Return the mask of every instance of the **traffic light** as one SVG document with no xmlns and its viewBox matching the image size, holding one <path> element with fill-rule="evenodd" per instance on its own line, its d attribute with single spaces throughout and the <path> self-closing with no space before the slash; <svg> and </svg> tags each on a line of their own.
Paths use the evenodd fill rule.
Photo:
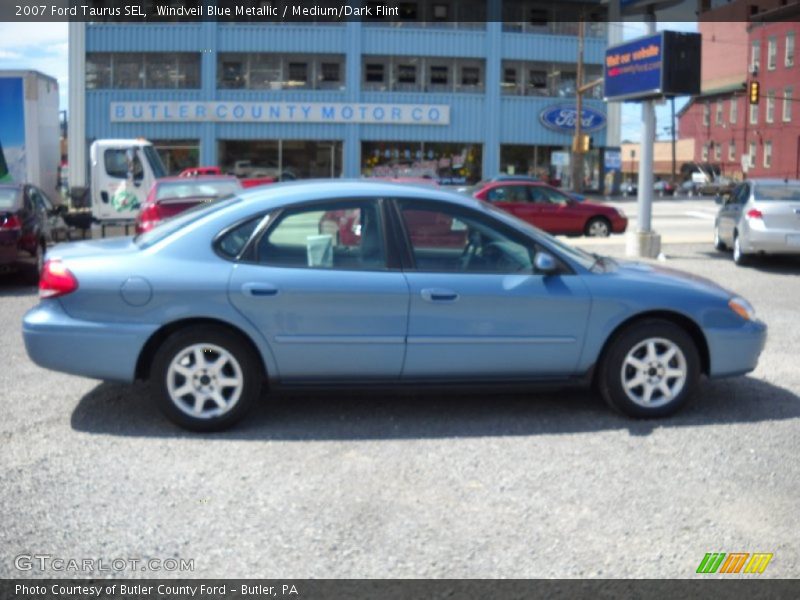
<svg viewBox="0 0 800 600">
<path fill-rule="evenodd" d="M 760 86 L 758 81 L 752 80 L 749 84 L 749 104 L 754 105 L 758 104 L 760 95 Z"/>
<path fill-rule="evenodd" d="M 582 135 L 578 136 L 574 136 L 573 141 L 573 152 L 578 153 L 586 153 L 590 151 L 594 146 L 592 137 L 583 133 Z"/>
</svg>

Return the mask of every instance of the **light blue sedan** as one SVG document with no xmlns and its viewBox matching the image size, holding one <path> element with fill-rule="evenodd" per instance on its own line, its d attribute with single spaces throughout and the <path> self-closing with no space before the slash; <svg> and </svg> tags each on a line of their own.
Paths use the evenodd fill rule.
<svg viewBox="0 0 800 600">
<path fill-rule="evenodd" d="M 701 373 L 711 377 L 741 375 L 754 369 L 766 339 L 766 328 L 747 301 L 709 281 L 651 265 L 619 262 L 579 251 L 481 201 L 436 189 L 366 181 L 326 181 L 281 184 L 258 189 L 193 209 L 140 236 L 62 244 L 50 250 L 40 285 L 41 302 L 24 317 L 23 330 L 28 355 L 42 367 L 88 377 L 125 382 L 151 378 L 159 392 L 159 405 L 170 419 L 191 430 L 223 430 L 244 417 L 263 389 L 317 386 L 390 386 L 502 384 L 575 384 L 595 387 L 611 406 L 633 417 L 659 417 L 673 413 L 689 398 Z"/>
</svg>

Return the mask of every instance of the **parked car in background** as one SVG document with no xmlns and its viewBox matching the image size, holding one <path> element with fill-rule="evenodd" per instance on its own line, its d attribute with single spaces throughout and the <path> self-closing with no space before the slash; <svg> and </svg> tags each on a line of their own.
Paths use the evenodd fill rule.
<svg viewBox="0 0 800 600">
<path fill-rule="evenodd" d="M 178 176 L 158 179 L 153 185 L 136 218 L 136 233 L 140 234 L 150 230 L 164 220 L 203 203 L 240 192 L 243 187 L 237 177 L 229 176 L 204 175 L 189 178 Z"/>
<path fill-rule="evenodd" d="M 680 184 L 676 193 L 681 195 L 690 197 L 699 194 L 699 185 L 691 180 L 686 180 Z"/>
<path fill-rule="evenodd" d="M 48 243 L 56 236 L 66 230 L 61 214 L 63 209 L 55 207 L 47 196 L 38 187 L 28 184 L 0 184 L 0 273 L 26 268 L 36 277 L 41 270 Z"/>
<path fill-rule="evenodd" d="M 588 201 L 579 202 L 565 193 L 542 182 L 530 181 L 498 181 L 488 183 L 473 192 L 474 197 L 488 202 L 549 233 L 555 234 L 584 235 L 598 237 L 605 237 L 613 233 L 624 233 L 627 227 L 627 219 L 621 211 L 613 207 Z"/>
<path fill-rule="evenodd" d="M 207 166 L 203 167 L 193 167 L 185 169 L 179 173 L 178 177 L 187 178 L 192 178 L 200 176 L 219 176 L 223 175 L 221 168 L 214 166 Z M 263 177 L 256 177 L 238 178 L 243 188 L 247 188 L 274 183 L 278 180 L 274 177 L 267 176 Z"/>
<path fill-rule="evenodd" d="M 704 183 L 698 186 L 698 191 L 701 195 L 714 196 L 721 194 L 730 193 L 736 185 L 736 182 L 732 179 L 727 177 L 721 176 L 710 182 Z"/>
<path fill-rule="evenodd" d="M 136 238 L 109 239 L 59 245 L 51 250 L 40 285 L 40 303 L 23 318 L 23 336 L 29 357 L 42 367 L 98 379 L 125 382 L 150 378 L 161 410 L 178 425 L 200 431 L 222 430 L 241 420 L 258 399 L 265 381 L 270 391 L 301 386 L 404 386 L 501 383 L 594 386 L 612 407 L 633 417 L 655 418 L 673 414 L 690 398 L 702 373 L 715 378 L 753 371 L 766 338 L 766 328 L 745 300 L 709 281 L 650 264 L 619 262 L 575 249 L 485 202 L 433 188 L 361 181 L 325 181 L 259 188 L 185 213 Z M 358 244 L 346 247 L 319 233 L 320 220 L 329 212 L 357 212 L 362 228 Z M 460 244 L 426 235 L 446 225 Z"/>
<path fill-rule="evenodd" d="M 624 195 L 636 195 L 638 191 L 638 188 L 636 183 L 632 181 L 626 181 L 621 184 L 620 188 L 620 192 Z"/>
<path fill-rule="evenodd" d="M 653 188 L 654 192 L 662 196 L 671 195 L 675 194 L 675 186 L 671 182 L 664 180 L 660 180 L 655 182 Z"/>
<path fill-rule="evenodd" d="M 751 179 L 736 186 L 732 191 L 718 196 L 717 203 L 721 205 L 715 220 L 714 246 L 721 251 L 731 248 L 736 265 L 747 265 L 754 256 L 770 254 L 800 254 L 800 180 L 778 179 Z"/>
</svg>

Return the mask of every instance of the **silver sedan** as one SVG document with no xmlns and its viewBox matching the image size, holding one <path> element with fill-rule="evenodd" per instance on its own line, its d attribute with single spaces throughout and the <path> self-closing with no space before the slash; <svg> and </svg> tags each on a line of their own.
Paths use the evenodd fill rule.
<svg viewBox="0 0 800 600">
<path fill-rule="evenodd" d="M 782 179 L 752 179 L 737 185 L 731 193 L 717 198 L 717 203 L 722 204 L 715 219 L 715 249 L 721 250 L 733 249 L 733 259 L 737 265 L 747 264 L 754 255 L 777 254 L 800 254 L 800 180 Z"/>
</svg>

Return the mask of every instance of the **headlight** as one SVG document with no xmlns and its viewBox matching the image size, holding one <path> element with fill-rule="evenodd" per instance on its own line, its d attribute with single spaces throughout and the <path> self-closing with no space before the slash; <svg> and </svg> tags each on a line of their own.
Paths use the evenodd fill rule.
<svg viewBox="0 0 800 600">
<path fill-rule="evenodd" d="M 731 299 L 728 304 L 731 309 L 741 317 L 746 320 L 755 320 L 755 310 L 749 302 L 743 298 L 737 296 Z"/>
</svg>

